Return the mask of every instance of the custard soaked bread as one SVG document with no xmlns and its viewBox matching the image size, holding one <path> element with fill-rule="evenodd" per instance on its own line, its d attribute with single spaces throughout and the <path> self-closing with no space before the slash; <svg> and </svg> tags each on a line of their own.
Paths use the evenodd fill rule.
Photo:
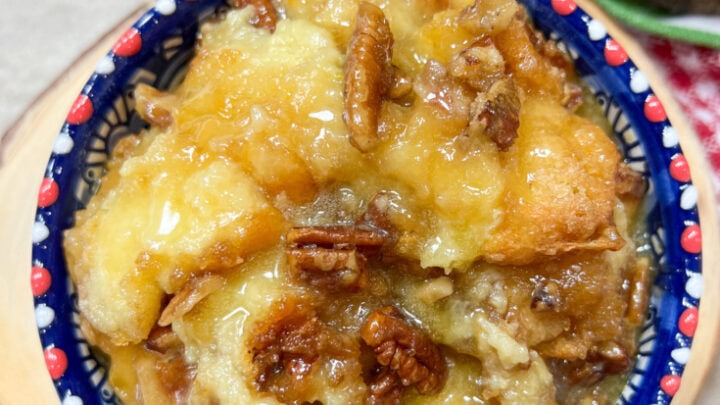
<svg viewBox="0 0 720 405">
<path fill-rule="evenodd" d="M 78 290 L 83 329 L 90 342 L 110 356 L 110 382 L 125 403 L 484 403 L 488 404 L 608 402 L 618 395 L 635 352 L 635 333 L 645 311 L 651 264 L 635 252 L 635 212 L 644 188 L 643 178 L 627 169 L 564 53 L 532 29 L 522 8 L 512 1 L 415 0 L 366 2 L 289 0 L 285 2 L 241 1 L 221 19 L 204 25 L 197 52 L 181 85 L 167 93 L 138 85 L 135 106 L 152 128 L 119 144 L 99 191 L 66 234 L 65 245 L 69 268 Z"/>
</svg>

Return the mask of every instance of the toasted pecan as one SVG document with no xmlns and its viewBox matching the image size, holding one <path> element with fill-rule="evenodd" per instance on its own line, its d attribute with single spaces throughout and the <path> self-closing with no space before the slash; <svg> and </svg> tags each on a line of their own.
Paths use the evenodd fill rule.
<svg viewBox="0 0 720 405">
<path fill-rule="evenodd" d="M 494 83 L 486 93 L 479 93 L 471 106 L 471 120 L 469 124 L 470 134 L 479 133 L 489 136 L 501 151 L 507 151 L 518 136 L 520 101 L 516 87 L 511 79 L 503 79 Z"/>
<path fill-rule="evenodd" d="M 247 6 L 254 6 L 255 13 L 249 22 L 252 25 L 257 28 L 263 28 L 269 30 L 270 32 L 274 32 L 279 18 L 279 13 L 270 0 L 233 0 L 233 6 L 239 8 L 243 8 Z"/>
<path fill-rule="evenodd" d="M 404 387 L 415 386 L 419 394 L 430 394 L 438 392 L 444 386 L 447 376 L 447 364 L 440 350 L 424 332 L 406 322 L 403 316 L 395 307 L 389 306 L 376 311 L 369 315 L 360 332 L 362 340 L 374 350 L 378 362 L 382 367 L 377 379 L 371 386 L 371 401 L 380 400 L 384 396 L 393 393 L 398 383 Z M 386 374 L 391 372 L 397 374 L 397 382 Z M 395 386 L 389 386 L 394 382 Z"/>
<path fill-rule="evenodd" d="M 504 76 L 505 70 L 505 62 L 504 58 L 493 42 L 492 37 L 485 35 L 479 38 L 473 43 L 452 58 L 448 66 L 449 75 L 461 80 L 472 89 L 476 91 L 487 91 L 492 84 Z"/>
<path fill-rule="evenodd" d="M 615 176 L 615 192 L 618 197 L 627 199 L 638 200 L 643 196 L 647 187 L 647 184 L 643 175 L 635 171 L 627 164 L 623 162 L 619 162 Z"/>
<path fill-rule="evenodd" d="M 250 335 L 248 344 L 252 358 L 252 385 L 257 391 L 273 393 L 279 401 L 286 403 L 302 403 L 313 401 L 317 398 L 308 398 L 309 391 L 308 387 L 312 385 L 312 375 L 317 365 L 327 361 L 334 361 L 337 368 L 335 375 L 336 380 L 324 381 L 331 386 L 340 383 L 345 376 L 359 371 L 360 342 L 346 334 L 338 332 L 324 324 L 319 318 L 310 304 L 296 298 L 287 298 L 275 304 L 268 318 L 258 324 Z"/>
<path fill-rule="evenodd" d="M 294 277 L 299 280 L 320 288 L 334 290 L 334 289 L 357 291 L 364 289 L 368 283 L 369 273 L 364 256 L 353 249 L 332 249 L 316 247 L 312 248 L 289 248 L 287 252 L 291 271 Z"/>
<path fill-rule="evenodd" d="M 385 237 L 380 232 L 373 230 L 350 226 L 311 226 L 309 227 L 296 227 L 291 229 L 287 235 L 287 240 L 288 244 L 295 245 L 299 247 L 310 247 L 314 246 L 335 248 L 339 249 L 341 248 L 356 247 L 369 249 L 381 247 L 385 241 Z"/>
<path fill-rule="evenodd" d="M 379 114 L 383 99 L 391 89 L 393 81 L 392 52 L 393 36 L 388 23 L 382 10 L 373 4 L 366 2 L 360 2 L 355 27 L 348 48 L 344 82 L 345 104 L 343 117 L 348 127 L 351 143 L 362 152 L 370 151 L 379 141 L 378 130 Z"/>
</svg>

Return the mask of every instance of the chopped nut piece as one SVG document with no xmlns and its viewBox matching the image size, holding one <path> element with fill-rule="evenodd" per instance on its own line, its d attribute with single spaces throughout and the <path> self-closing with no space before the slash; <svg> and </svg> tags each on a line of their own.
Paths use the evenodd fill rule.
<svg viewBox="0 0 720 405">
<path fill-rule="evenodd" d="M 531 309 L 538 311 L 552 311 L 557 312 L 560 310 L 561 300 L 561 292 L 559 286 L 554 282 L 543 281 L 537 284 L 532 296 Z"/>
<path fill-rule="evenodd" d="M 591 353 L 589 357 L 590 362 L 596 359 L 603 363 L 603 372 L 606 374 L 622 374 L 630 367 L 631 361 L 627 351 L 620 343 L 613 341 L 606 341 L 599 344 L 595 353 Z"/>
<path fill-rule="evenodd" d="M 360 371 L 359 358 L 360 354 L 358 342 L 350 336 L 333 330 L 319 320 L 313 308 L 306 303 L 295 299 L 287 299 L 278 303 L 266 321 L 259 324 L 254 332 L 249 335 L 251 340 L 249 344 L 253 367 L 252 371 L 254 388 L 260 391 L 273 393 L 279 401 L 286 403 L 296 403 L 311 402 L 317 399 L 305 397 L 313 394 L 308 390 L 316 364 L 328 361 L 337 362 L 336 380 L 331 379 L 325 383 L 330 385 L 337 384 L 350 374 Z"/>
<path fill-rule="evenodd" d="M 133 362 L 133 367 L 137 376 L 143 403 L 150 404 L 188 404 L 189 395 L 196 375 L 197 366 L 186 362 L 182 352 L 170 352 L 166 354 L 162 354 L 151 352 L 145 352 L 135 358 Z"/>
<path fill-rule="evenodd" d="M 462 12 L 460 20 L 461 25 L 472 32 L 480 34 L 486 34 L 498 32 L 506 29 L 508 25 L 513 18 L 524 18 L 524 10 L 514 1 L 501 2 L 482 0 L 476 0 L 473 5 L 466 7 Z"/>
<path fill-rule="evenodd" d="M 550 39 L 545 39 L 544 35 L 533 27 L 529 22 L 525 22 L 525 27 L 530 41 L 534 48 L 554 66 L 568 72 L 574 69 L 572 61 L 567 54 L 558 47 L 557 41 Z"/>
<path fill-rule="evenodd" d="M 165 354 L 171 351 L 182 351 L 184 346 L 182 342 L 174 332 L 170 326 L 154 326 L 145 342 L 145 348 L 162 354 Z"/>
<path fill-rule="evenodd" d="M 425 102 L 439 107 L 446 113 L 451 116 L 458 116 L 466 118 L 468 113 L 471 102 L 470 97 L 466 96 L 461 81 L 451 76 L 445 66 L 437 61 L 431 59 L 426 64 L 418 76 L 414 84 L 415 93 Z"/>
<path fill-rule="evenodd" d="M 408 324 L 403 318 L 402 314 L 395 308 L 391 306 L 373 312 L 367 319 L 360 332 L 362 340 L 374 350 L 377 360 L 384 368 L 379 375 L 380 379 L 376 385 L 379 394 L 381 387 L 383 392 L 391 391 L 387 387 L 393 381 L 386 376 L 388 369 L 397 374 L 403 386 L 415 386 L 420 394 L 431 394 L 439 391 L 445 383 L 447 375 L 447 365 L 439 349 L 421 330 Z"/>
<path fill-rule="evenodd" d="M 365 2 L 360 2 L 355 28 L 349 44 L 344 78 L 345 105 L 343 117 L 349 129 L 351 143 L 362 152 L 366 152 L 372 149 L 379 141 L 378 134 L 378 117 L 383 99 L 391 89 L 393 78 L 392 55 L 393 37 L 388 23 L 382 10 L 375 5 Z"/>
<path fill-rule="evenodd" d="M 201 275 L 192 277 L 172 298 L 163 311 L 158 321 L 158 325 L 162 326 L 166 326 L 185 315 L 198 303 L 210 294 L 218 290 L 225 284 L 225 279 L 221 276 L 209 273 L 206 273 Z"/>
<path fill-rule="evenodd" d="M 411 77 L 397 67 L 393 67 L 393 75 L 392 84 L 388 94 L 389 98 L 402 104 L 409 104 L 413 89 L 413 81 Z"/>
<path fill-rule="evenodd" d="M 252 25 L 257 28 L 263 28 L 267 29 L 271 32 L 274 32 L 279 18 L 278 12 L 270 0 L 233 0 L 233 7 L 242 8 L 248 6 L 253 6 L 255 10 L 255 14 L 249 22 Z"/>
<path fill-rule="evenodd" d="M 366 259 L 354 249 L 331 249 L 316 247 L 318 248 L 292 248 L 288 249 L 290 268 L 295 278 L 317 287 L 333 289 L 337 288 L 356 291 L 364 289 L 368 283 L 368 270 L 366 266 Z"/>
<path fill-rule="evenodd" d="M 391 203 L 391 197 L 389 192 L 378 192 L 370 201 L 366 210 L 356 221 L 356 226 L 362 229 L 374 231 L 383 236 L 383 248 L 391 247 L 396 242 L 397 236 L 396 230 L 389 217 L 389 211 Z"/>
<path fill-rule="evenodd" d="M 503 75 L 505 70 L 505 61 L 501 53 L 495 46 L 490 36 L 483 36 L 458 54 L 450 61 L 449 68 L 449 73 L 454 77 L 462 80 L 475 91 L 487 91 L 493 83 L 500 79 Z"/>
<path fill-rule="evenodd" d="M 574 112 L 582 105 L 583 101 L 583 93 L 582 88 L 578 85 L 574 83 L 570 82 L 566 82 L 563 87 L 563 98 L 561 102 L 567 109 Z"/>
<path fill-rule="evenodd" d="M 172 125 L 173 119 L 171 112 L 163 105 L 162 100 L 174 97 L 144 83 L 139 83 L 136 87 L 133 93 L 135 99 L 136 105 L 135 109 L 139 114 L 141 118 L 150 124 L 159 128 L 165 129 Z"/>
<path fill-rule="evenodd" d="M 420 299 L 427 304 L 431 304 L 449 296 L 453 293 L 453 281 L 448 277 L 442 276 L 427 281 L 418 289 L 417 294 Z"/>
<path fill-rule="evenodd" d="M 479 93 L 471 106 L 472 118 L 469 124 L 470 134 L 487 134 L 502 152 L 510 148 L 518 134 L 520 102 L 515 85 L 511 79 L 504 79 L 493 84 L 487 93 Z"/>
<path fill-rule="evenodd" d="M 644 195 L 647 186 L 643 175 L 634 171 L 625 163 L 621 162 L 618 166 L 615 178 L 616 183 L 615 187 L 616 195 L 622 198 L 638 200 Z"/>
</svg>

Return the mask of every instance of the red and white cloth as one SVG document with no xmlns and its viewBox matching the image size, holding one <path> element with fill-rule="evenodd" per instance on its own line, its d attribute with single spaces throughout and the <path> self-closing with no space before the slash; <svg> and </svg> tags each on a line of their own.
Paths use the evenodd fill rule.
<svg viewBox="0 0 720 405">
<path fill-rule="evenodd" d="M 712 176 L 718 201 L 720 201 L 720 49 L 714 49 L 647 35 L 639 35 L 640 41 L 644 48 L 657 63 L 656 67 L 666 78 L 670 88 L 697 134 L 703 147 L 705 153 L 713 170 Z"/>
</svg>

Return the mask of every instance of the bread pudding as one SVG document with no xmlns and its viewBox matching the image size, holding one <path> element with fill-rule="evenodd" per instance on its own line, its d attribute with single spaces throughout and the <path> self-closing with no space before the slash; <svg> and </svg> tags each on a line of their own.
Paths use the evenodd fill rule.
<svg viewBox="0 0 720 405">
<path fill-rule="evenodd" d="M 642 228 L 635 218 L 646 182 L 624 163 L 591 96 L 574 72 L 572 62 L 557 44 L 534 30 L 522 7 L 511 0 L 411 0 L 360 2 L 349 0 L 236 0 L 233 9 L 202 27 L 195 55 L 181 84 L 167 91 L 140 84 L 135 90 L 136 109 L 151 126 L 145 133 L 123 139 L 116 147 L 100 189 L 66 233 L 64 242 L 69 271 L 78 293 L 82 329 L 89 342 L 109 358 L 111 383 L 124 403 L 262 403 L 323 404 L 474 403 L 487 404 L 606 403 L 615 400 L 633 363 L 637 328 L 644 318 L 652 263 L 636 251 Z"/>
</svg>

